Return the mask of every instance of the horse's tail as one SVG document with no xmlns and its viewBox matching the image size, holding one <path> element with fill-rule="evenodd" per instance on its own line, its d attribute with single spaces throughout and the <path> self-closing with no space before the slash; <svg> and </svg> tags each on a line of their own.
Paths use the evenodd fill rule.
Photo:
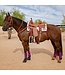
<svg viewBox="0 0 65 75">
<path fill-rule="evenodd" d="M 63 54 L 62 43 L 62 38 L 60 34 L 60 40 L 61 52 L 63 56 Z"/>
</svg>

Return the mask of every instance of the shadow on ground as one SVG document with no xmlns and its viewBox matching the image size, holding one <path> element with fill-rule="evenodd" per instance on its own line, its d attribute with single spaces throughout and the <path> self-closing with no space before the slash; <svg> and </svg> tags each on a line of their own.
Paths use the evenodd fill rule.
<svg viewBox="0 0 65 75">
<path fill-rule="evenodd" d="M 46 49 L 40 48 L 31 48 L 31 54 L 35 54 L 42 53 L 49 55 L 49 56 L 53 57 L 53 53 Z M 21 51 L 23 54 L 23 48 L 16 48 L 13 52 L 13 53 L 17 53 L 15 52 Z"/>
</svg>

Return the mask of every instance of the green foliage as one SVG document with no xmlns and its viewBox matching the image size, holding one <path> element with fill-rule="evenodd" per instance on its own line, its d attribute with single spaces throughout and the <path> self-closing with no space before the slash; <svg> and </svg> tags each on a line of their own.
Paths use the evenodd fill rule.
<svg viewBox="0 0 65 75">
<path fill-rule="evenodd" d="M 13 8 L 13 11 L 11 12 L 13 17 L 16 17 L 22 20 L 26 19 L 25 18 L 25 14 L 24 13 L 20 13 L 20 11 Z"/>
<path fill-rule="evenodd" d="M 0 25 L 1 27 L 4 23 L 5 12 L 6 13 L 4 10 L 0 10 Z"/>
<path fill-rule="evenodd" d="M 62 14 L 63 18 L 61 25 L 65 25 L 65 18 L 64 14 Z"/>
<path fill-rule="evenodd" d="M 16 17 L 22 20 L 26 19 L 25 18 L 25 14 L 24 13 L 20 13 L 20 11 L 13 8 L 11 12 L 10 10 L 10 14 L 14 17 Z M 0 25 L 1 27 L 4 23 L 4 19 L 6 12 L 4 10 L 0 10 Z"/>
<path fill-rule="evenodd" d="M 37 24 L 42 20 L 38 19 L 34 21 L 36 22 L 35 23 Z"/>
<path fill-rule="evenodd" d="M 64 32 L 65 30 L 65 28 L 62 28 L 62 25 L 65 25 L 65 15 L 63 14 L 62 13 L 63 19 L 61 25 L 61 31 Z"/>
<path fill-rule="evenodd" d="M 42 20 L 38 19 L 34 21 L 36 22 L 35 23 L 37 24 Z M 48 23 L 46 21 L 42 21 L 46 24 Z"/>
<path fill-rule="evenodd" d="M 45 24 L 47 24 L 47 22 L 45 21 L 42 22 Z"/>
<path fill-rule="evenodd" d="M 61 28 L 61 31 L 64 32 L 65 32 L 65 28 Z"/>
</svg>

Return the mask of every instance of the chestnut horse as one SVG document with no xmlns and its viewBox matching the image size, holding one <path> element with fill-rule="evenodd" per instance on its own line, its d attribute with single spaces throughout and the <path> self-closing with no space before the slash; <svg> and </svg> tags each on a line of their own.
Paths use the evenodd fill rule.
<svg viewBox="0 0 65 75">
<path fill-rule="evenodd" d="M 18 35 L 19 38 L 22 43 L 24 50 L 24 58 L 23 62 L 26 62 L 27 60 L 31 60 L 31 55 L 29 47 L 29 32 L 27 30 L 27 23 L 24 21 L 14 17 L 13 17 L 9 15 L 11 14 L 7 13 L 4 20 L 4 24 L 2 28 L 3 31 L 8 31 L 6 30 L 10 27 L 12 27 L 17 31 Z M 63 55 L 62 48 L 62 44 L 61 33 L 60 28 L 59 28 L 56 26 L 51 24 L 47 24 L 47 30 L 45 33 L 44 30 L 41 34 L 41 38 L 40 42 L 42 42 L 46 40 L 50 40 L 52 44 L 54 49 L 54 53 L 53 57 L 56 58 L 56 56 L 59 56 L 58 63 L 61 63 L 62 55 Z"/>
</svg>

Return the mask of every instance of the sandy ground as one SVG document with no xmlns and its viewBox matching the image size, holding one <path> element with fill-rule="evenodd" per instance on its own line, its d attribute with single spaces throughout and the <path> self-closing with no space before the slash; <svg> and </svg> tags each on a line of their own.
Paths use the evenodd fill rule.
<svg viewBox="0 0 65 75">
<path fill-rule="evenodd" d="M 18 38 L 17 33 L 13 32 L 12 35 L 12 39 L 8 39 L 7 37 L 7 35 L 8 37 L 7 32 L 3 32 L 0 26 L 0 70 L 65 70 L 65 52 L 64 54 L 65 50 L 64 52 L 65 48 L 65 32 L 62 33 L 62 39 L 63 49 L 63 53 L 64 55 L 63 56 L 62 63 L 57 63 L 57 60 L 50 60 L 53 58 L 51 58 L 53 55 L 53 48 L 50 41 L 45 41 L 42 43 L 38 44 L 34 43 L 30 44 L 30 46 L 31 56 L 32 56 L 30 61 L 28 61 L 25 63 L 21 62 L 23 61 L 24 54 L 23 56 L 23 48 L 21 43 Z"/>
</svg>

